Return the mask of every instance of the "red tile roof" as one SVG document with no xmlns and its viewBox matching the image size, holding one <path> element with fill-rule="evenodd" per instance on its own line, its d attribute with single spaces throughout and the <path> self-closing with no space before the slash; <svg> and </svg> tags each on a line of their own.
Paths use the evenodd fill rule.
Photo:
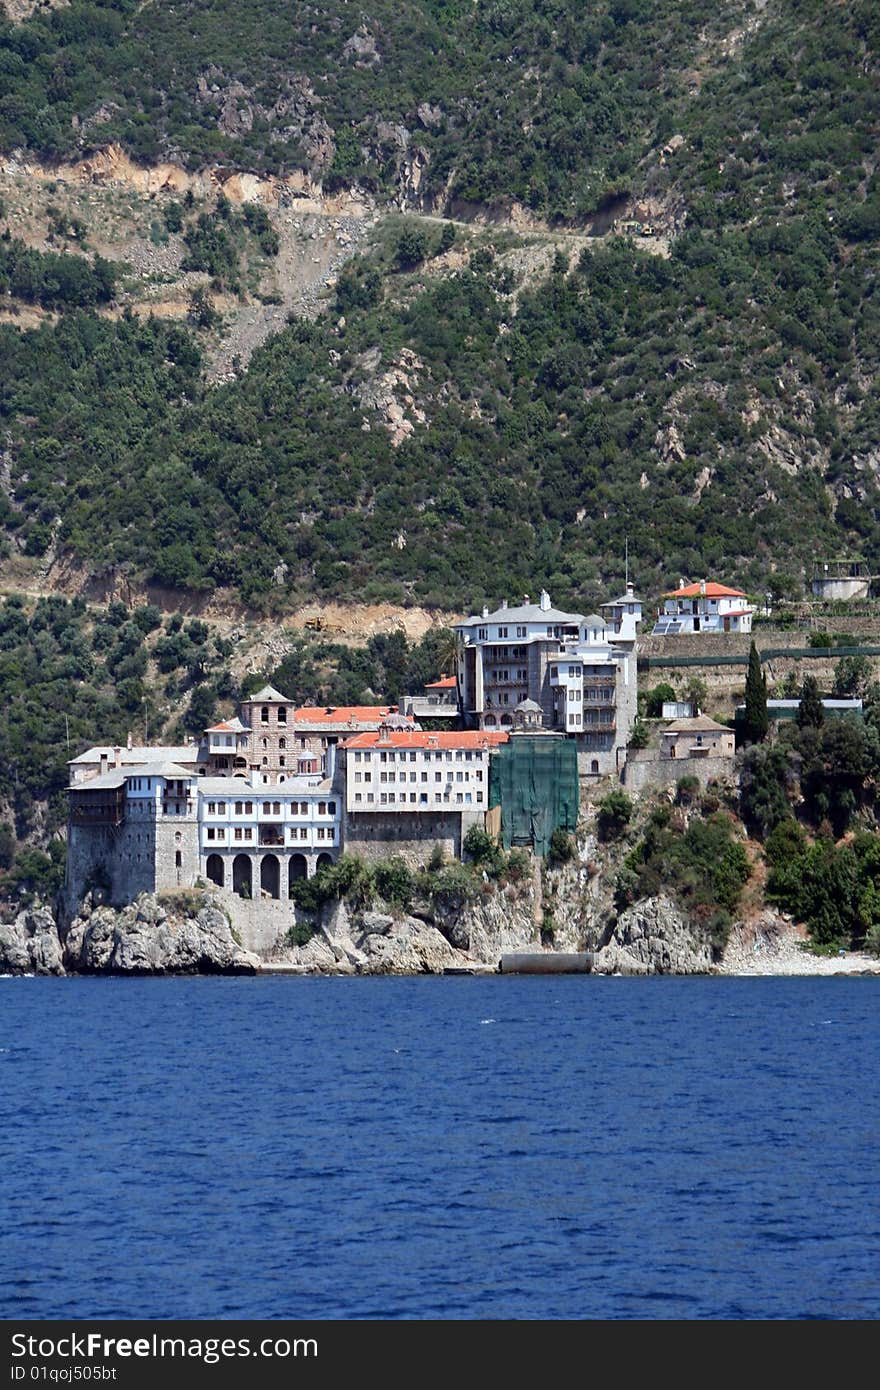
<svg viewBox="0 0 880 1390">
<path fill-rule="evenodd" d="M 426 684 L 425 689 L 431 690 L 436 689 L 451 689 L 456 687 L 457 681 L 455 676 L 444 677 L 436 681 Z"/>
<path fill-rule="evenodd" d="M 665 598 L 677 597 L 690 598 L 707 597 L 711 598 L 730 597 L 746 598 L 746 593 L 714 582 L 706 582 L 704 590 L 699 581 L 664 594 Z"/>
<path fill-rule="evenodd" d="M 209 733 L 214 732 L 234 732 L 233 726 L 226 722 L 220 722 L 206 729 L 205 732 Z"/>
<path fill-rule="evenodd" d="M 293 711 L 294 723 L 325 724 L 345 724 L 353 721 L 378 723 L 388 715 L 396 711 L 394 706 L 384 706 L 324 707 L 300 707 Z"/>
<path fill-rule="evenodd" d="M 426 748 L 459 749 L 479 749 L 508 742 L 509 736 L 507 731 L 476 730 L 472 731 L 396 731 L 381 735 L 379 731 L 362 732 L 344 741 L 342 747 L 359 749 L 381 747 L 409 749 Z"/>
</svg>

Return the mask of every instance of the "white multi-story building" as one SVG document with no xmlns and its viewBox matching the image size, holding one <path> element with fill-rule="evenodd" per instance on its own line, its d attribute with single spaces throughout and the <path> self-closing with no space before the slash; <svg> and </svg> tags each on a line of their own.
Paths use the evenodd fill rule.
<svg viewBox="0 0 880 1390">
<path fill-rule="evenodd" d="M 340 769 L 344 778 L 346 815 L 343 833 L 346 846 L 367 854 L 414 851 L 423 858 L 426 845 L 439 844 L 447 854 L 459 856 L 466 831 L 474 824 L 482 825 L 488 805 L 489 761 L 492 750 L 509 739 L 506 731 L 401 731 L 382 726 L 377 732 L 359 734 L 342 744 Z"/>
<path fill-rule="evenodd" d="M 115 904 L 130 901 L 140 893 L 194 885 L 202 879 L 246 897 L 287 898 L 294 881 L 311 876 L 324 864 L 334 862 L 340 851 L 343 797 L 321 775 L 288 778 L 283 784 L 267 786 L 258 772 L 249 780 L 205 776 L 170 762 L 153 762 L 131 767 L 122 764 L 70 787 L 67 896 L 77 903 L 90 886 L 100 886 Z"/>
<path fill-rule="evenodd" d="M 745 593 L 713 581 L 702 580 L 688 585 L 683 579 L 679 588 L 664 595 L 663 609 L 659 612 L 652 636 L 673 636 L 705 632 L 714 633 L 751 633 L 755 607 L 749 603 Z"/>
<path fill-rule="evenodd" d="M 635 644 L 642 606 L 629 583 L 622 597 L 602 606 L 602 615 L 570 613 L 554 609 L 547 591 L 542 592 L 538 604 L 506 605 L 491 613 L 487 610 L 455 626 L 459 641 L 459 701 L 464 720 L 485 730 L 518 728 L 524 722 L 534 728 L 534 704 L 540 708 L 540 723 L 547 731 L 562 732 L 577 738 L 580 771 L 586 775 L 600 775 L 620 770 L 637 708 Z"/>
</svg>

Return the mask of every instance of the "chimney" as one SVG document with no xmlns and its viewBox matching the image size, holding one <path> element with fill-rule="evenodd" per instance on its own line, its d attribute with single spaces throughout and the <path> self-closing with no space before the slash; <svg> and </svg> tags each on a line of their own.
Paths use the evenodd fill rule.
<svg viewBox="0 0 880 1390">
<path fill-rule="evenodd" d="M 634 585 L 632 581 L 627 581 L 626 586 L 626 594 L 628 599 L 632 599 L 634 596 Z"/>
<path fill-rule="evenodd" d="M 489 611 L 488 606 L 484 604 L 482 611 L 482 615 L 483 619 L 487 619 L 489 615 Z"/>
<path fill-rule="evenodd" d="M 540 596 L 540 607 L 542 611 L 548 611 L 551 606 L 551 602 L 549 594 L 545 589 L 542 589 Z"/>
<path fill-rule="evenodd" d="M 523 597 L 524 606 L 528 606 L 530 602 L 530 596 L 526 593 Z"/>
<path fill-rule="evenodd" d="M 132 735 L 131 731 L 128 731 L 127 738 L 127 750 L 131 750 L 133 746 L 133 742 Z"/>
<path fill-rule="evenodd" d="M 502 610 L 507 610 L 508 606 L 508 602 L 506 598 L 501 601 L 501 606 L 500 604 Z"/>
<path fill-rule="evenodd" d="M 706 579 L 701 579 L 699 587 L 699 591 L 701 596 L 705 596 L 706 592 Z"/>
<path fill-rule="evenodd" d="M 121 746 L 114 746 L 114 768 L 119 768 L 122 764 L 122 760 L 121 756 L 122 750 Z"/>
</svg>

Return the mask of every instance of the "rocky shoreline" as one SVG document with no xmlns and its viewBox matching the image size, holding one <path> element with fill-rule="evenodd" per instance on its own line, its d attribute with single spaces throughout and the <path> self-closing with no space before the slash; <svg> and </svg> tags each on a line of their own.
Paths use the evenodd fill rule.
<svg viewBox="0 0 880 1390">
<path fill-rule="evenodd" d="M 768 912 L 756 923 L 735 927 L 720 959 L 709 941 L 694 930 L 671 899 L 662 895 L 644 900 L 627 909 L 600 935 L 593 925 L 578 931 L 574 913 L 548 943 L 536 923 L 532 891 L 490 894 L 477 903 L 443 911 L 416 905 L 406 914 L 383 905 L 355 911 L 344 901 L 329 903 L 312 925 L 313 934 L 301 944 L 295 944 L 296 933 L 280 936 L 269 950 L 249 951 L 219 895 L 195 891 L 145 896 L 118 910 L 87 898 L 73 921 L 60 925 L 47 907 L 28 907 L 12 923 L 0 924 L 0 975 L 167 975 L 171 974 L 404 975 L 497 971 L 502 954 L 518 951 L 592 951 L 594 973 L 619 975 L 712 974 L 731 976 L 880 975 L 880 958 L 850 951 L 842 956 L 815 956 L 804 949 L 804 936 L 787 920 Z"/>
</svg>

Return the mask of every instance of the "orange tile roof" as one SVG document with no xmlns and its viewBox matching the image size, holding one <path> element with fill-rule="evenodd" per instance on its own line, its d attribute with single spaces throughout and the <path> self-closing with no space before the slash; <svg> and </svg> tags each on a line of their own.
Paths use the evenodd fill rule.
<svg viewBox="0 0 880 1390">
<path fill-rule="evenodd" d="M 226 722 L 220 722 L 206 729 L 205 732 L 234 732 L 232 725 Z"/>
<path fill-rule="evenodd" d="M 746 598 L 746 593 L 714 582 L 707 582 L 703 591 L 700 583 L 696 582 L 664 594 L 665 598 L 677 597 L 688 598 L 707 597 L 711 598 L 728 597 Z"/>
<path fill-rule="evenodd" d="M 457 684 L 456 676 L 449 676 L 426 684 L 425 689 L 449 689 L 454 688 Z"/>
<path fill-rule="evenodd" d="M 294 723 L 336 723 L 343 724 L 352 721 L 373 721 L 378 722 L 394 711 L 396 707 L 384 705 L 380 706 L 329 707 L 300 707 L 293 711 Z"/>
<path fill-rule="evenodd" d="M 476 730 L 435 732 L 427 731 L 397 731 L 381 734 L 377 730 L 360 733 L 344 741 L 342 746 L 346 748 L 369 748 L 382 747 L 412 749 L 420 748 L 475 749 L 498 745 L 508 741 L 509 735 L 507 731 Z"/>
</svg>

